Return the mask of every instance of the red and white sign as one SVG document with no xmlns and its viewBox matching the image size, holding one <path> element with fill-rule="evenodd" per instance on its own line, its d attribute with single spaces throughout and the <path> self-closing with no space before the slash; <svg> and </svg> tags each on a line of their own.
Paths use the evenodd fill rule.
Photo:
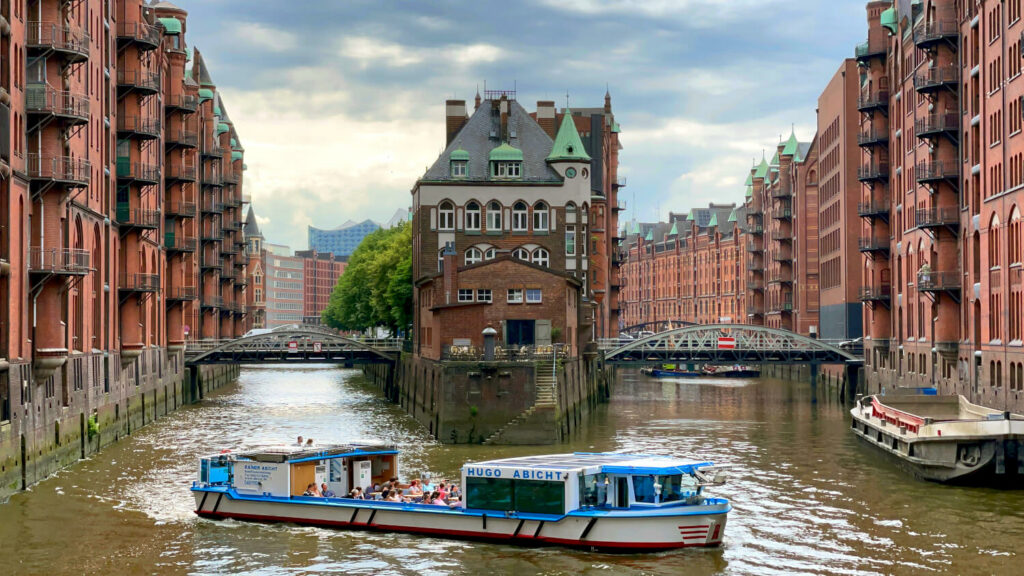
<svg viewBox="0 0 1024 576">
<path fill-rule="evenodd" d="M 314 342 L 313 345 L 313 349 L 314 353 L 321 353 L 322 351 L 322 343 L 318 342 Z"/>
<path fill-rule="evenodd" d="M 735 349 L 736 345 L 735 337 L 718 337 L 718 349 Z"/>
<path fill-rule="evenodd" d="M 297 341 L 290 341 L 288 345 L 289 350 L 292 354 L 293 353 L 297 352 L 298 348 Z"/>
</svg>

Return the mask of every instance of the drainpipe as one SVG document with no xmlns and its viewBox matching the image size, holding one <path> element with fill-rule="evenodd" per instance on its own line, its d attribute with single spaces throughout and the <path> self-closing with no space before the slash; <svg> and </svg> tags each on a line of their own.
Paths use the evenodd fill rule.
<svg viewBox="0 0 1024 576">
<path fill-rule="evenodd" d="M 1008 119 L 1005 113 L 1002 116 L 1002 141 L 1003 183 L 1005 192 L 1008 181 L 1009 162 L 1007 140 L 1009 136 L 1007 123 Z M 1006 18 L 1004 10 L 1000 10 L 1000 28 L 1001 54 L 1007 54 L 1006 37 L 1008 33 L 1006 26 Z M 1010 294 L 1009 285 L 1009 268 L 997 262 L 1001 270 L 1000 278 L 1002 294 L 1006 295 Z M 1002 340 L 1003 358 L 1004 366 L 1009 366 L 1007 339 L 1009 334 L 1005 334 Z M 1007 111 L 1007 87 L 1005 83 L 1001 89 L 1001 111 Z M 1009 318 L 1006 312 L 1007 308 L 1003 306 L 999 312 L 1004 326 L 1008 328 Z M 1006 217 L 1006 194 L 1001 194 L 1000 203 L 1001 213 Z M 1003 397 L 1003 411 L 1008 410 L 1009 394 L 1004 392 Z M 1009 248 L 1008 243 L 999 251 L 1006 256 L 1005 261 L 1009 262 Z M 1001 77 L 1006 78 L 1006 70 L 1000 70 Z M 1000 225 L 1006 225 L 1001 220 Z"/>
</svg>

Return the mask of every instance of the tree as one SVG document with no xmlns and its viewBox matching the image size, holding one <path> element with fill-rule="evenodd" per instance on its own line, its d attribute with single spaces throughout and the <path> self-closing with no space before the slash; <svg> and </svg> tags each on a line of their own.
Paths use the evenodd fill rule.
<svg viewBox="0 0 1024 576">
<path fill-rule="evenodd" d="M 322 319 L 325 324 L 343 330 L 361 330 L 381 326 L 389 328 L 393 334 L 409 328 L 412 318 L 412 299 L 413 293 L 412 276 L 411 227 L 408 222 L 391 229 L 376 231 L 366 236 L 353 253 L 345 270 L 331 294 L 328 306 L 322 313 Z"/>
</svg>

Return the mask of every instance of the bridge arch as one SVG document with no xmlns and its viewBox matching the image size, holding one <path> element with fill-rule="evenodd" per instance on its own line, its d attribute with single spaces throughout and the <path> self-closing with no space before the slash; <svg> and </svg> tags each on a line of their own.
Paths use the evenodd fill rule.
<svg viewBox="0 0 1024 576">
<path fill-rule="evenodd" d="M 828 343 L 786 330 L 746 324 L 709 324 L 687 326 L 666 331 L 627 343 L 605 352 L 605 361 L 614 363 L 637 362 L 643 363 L 684 362 L 711 364 L 771 364 L 859 364 L 864 359 Z M 721 341 L 721 337 L 734 339 Z"/>
<path fill-rule="evenodd" d="M 235 339 L 218 345 L 188 360 L 186 364 L 191 365 L 225 363 L 252 362 L 294 362 L 303 359 L 328 363 L 383 363 L 394 364 L 397 359 L 364 342 L 318 330 L 289 329 Z M 290 347 L 294 341 L 295 349 Z"/>
</svg>

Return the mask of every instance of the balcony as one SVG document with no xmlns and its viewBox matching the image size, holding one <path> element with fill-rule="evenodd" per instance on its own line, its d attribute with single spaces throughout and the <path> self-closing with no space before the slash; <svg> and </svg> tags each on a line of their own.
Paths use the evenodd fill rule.
<svg viewBox="0 0 1024 576">
<path fill-rule="evenodd" d="M 772 240 L 779 242 L 792 242 L 794 239 L 792 232 L 786 231 L 777 230 L 771 233 Z"/>
<path fill-rule="evenodd" d="M 791 284 L 793 281 L 793 272 L 787 269 L 785 270 L 780 269 L 770 272 L 769 277 L 769 283 L 784 284 Z"/>
<path fill-rule="evenodd" d="M 233 173 L 224 174 L 222 178 L 225 184 L 236 184 L 240 181 L 240 177 L 237 173 L 231 172 Z"/>
<path fill-rule="evenodd" d="M 26 45 L 31 56 L 44 56 L 50 53 L 56 53 L 62 56 L 68 62 L 79 62 L 88 59 L 91 38 L 84 30 L 71 28 L 65 25 L 51 22 L 30 21 L 26 23 L 27 33 L 27 40 Z"/>
<path fill-rule="evenodd" d="M 958 138 L 960 127 L 960 116 L 955 113 L 946 113 L 944 114 L 930 114 L 925 117 L 915 121 L 915 134 L 918 138 L 925 139 L 944 136 L 950 139 L 954 144 L 958 143 Z"/>
<path fill-rule="evenodd" d="M 870 199 L 868 202 L 862 202 L 858 203 L 858 216 L 865 218 L 873 218 L 888 219 L 890 208 L 890 200 L 888 196 L 878 196 L 880 197 Z"/>
<path fill-rule="evenodd" d="M 226 198 L 224 203 L 226 207 L 235 208 L 239 208 L 242 206 L 242 202 L 240 198 L 238 198 L 236 194 L 231 194 Z"/>
<path fill-rule="evenodd" d="M 792 190 L 790 186 L 786 185 L 781 185 L 776 187 L 771 190 L 771 197 L 774 199 L 788 199 L 792 197 Z"/>
<path fill-rule="evenodd" d="M 220 251 L 214 251 L 212 252 L 205 252 L 201 255 L 200 262 L 200 267 L 205 270 L 220 270 L 223 266 L 223 260 L 220 255 Z"/>
<path fill-rule="evenodd" d="M 202 147 L 201 154 L 206 157 L 221 159 L 224 153 L 224 149 L 219 146 L 219 145 L 215 143 L 211 145 L 205 145 Z"/>
<path fill-rule="evenodd" d="M 201 207 L 201 212 L 205 213 L 216 214 L 221 214 L 224 208 L 223 204 L 219 202 L 215 202 L 208 198 L 202 202 Z"/>
<path fill-rule="evenodd" d="M 787 206 L 784 206 L 772 212 L 772 218 L 776 220 L 791 220 L 793 215 L 791 207 Z"/>
<path fill-rule="evenodd" d="M 204 229 L 201 233 L 201 240 L 205 242 L 214 241 L 218 241 L 223 240 L 224 236 L 223 231 L 219 228 L 210 228 Z"/>
<path fill-rule="evenodd" d="M 954 52 L 957 48 L 957 44 L 960 31 L 957 21 L 954 19 L 944 19 L 919 23 L 914 29 L 914 36 L 917 47 L 927 51 L 935 49 L 939 44 L 944 43 Z"/>
<path fill-rule="evenodd" d="M 201 183 L 206 186 L 212 186 L 219 187 L 223 185 L 223 181 L 220 174 L 210 170 L 204 170 L 201 179 Z"/>
<path fill-rule="evenodd" d="M 226 230 L 235 232 L 239 232 L 243 229 L 243 224 L 239 221 L 231 221 L 223 223 L 222 228 Z"/>
<path fill-rule="evenodd" d="M 75 186 L 87 186 L 90 180 L 91 165 L 88 161 L 68 156 L 48 156 L 36 154 L 27 154 L 27 171 L 30 180 Z"/>
<path fill-rule="evenodd" d="M 188 113 L 194 113 L 198 108 L 198 97 L 193 95 L 175 94 L 167 97 L 164 102 L 166 112 L 178 111 Z"/>
<path fill-rule="evenodd" d="M 122 230 L 138 229 L 149 230 L 158 229 L 161 221 L 161 213 L 157 210 L 132 209 L 127 202 L 117 202 L 116 218 Z"/>
<path fill-rule="evenodd" d="M 889 135 L 887 130 L 877 130 L 873 128 L 858 133 L 858 146 L 863 148 L 876 146 L 883 147 L 888 147 Z"/>
<path fill-rule="evenodd" d="M 888 44 L 885 38 L 879 38 L 873 39 L 869 38 L 868 40 L 860 44 L 855 47 L 855 57 L 858 62 L 865 63 L 874 58 L 885 58 Z"/>
<path fill-rule="evenodd" d="M 764 291 L 765 285 L 763 281 L 759 279 L 749 279 L 746 283 L 746 289 L 753 291 Z"/>
<path fill-rule="evenodd" d="M 858 248 L 861 253 L 869 253 L 867 254 L 877 253 L 888 254 L 890 247 L 890 242 L 889 238 L 884 238 L 869 236 L 864 236 L 859 238 L 858 243 Z"/>
<path fill-rule="evenodd" d="M 198 133 L 194 131 L 182 130 L 169 130 L 165 136 L 165 149 L 169 150 L 179 147 L 193 149 L 198 146 Z"/>
<path fill-rule="evenodd" d="M 175 232 L 166 232 L 164 246 L 168 253 L 195 253 L 197 246 L 196 238 L 192 237 L 176 236 Z"/>
<path fill-rule="evenodd" d="M 792 263 L 793 259 L 792 250 L 785 249 L 783 250 L 778 250 L 772 255 L 772 259 L 777 262 L 784 263 Z"/>
<path fill-rule="evenodd" d="M 772 314 L 793 313 L 794 307 L 791 294 L 789 298 L 779 302 L 772 302 L 770 309 L 770 313 Z"/>
<path fill-rule="evenodd" d="M 858 289 L 858 298 L 860 302 L 871 303 L 877 302 L 884 303 L 889 303 L 891 299 L 891 284 L 883 284 L 879 286 L 863 286 Z"/>
<path fill-rule="evenodd" d="M 756 235 L 760 235 L 764 233 L 764 228 L 763 224 L 759 223 L 753 223 L 748 225 L 747 229 L 748 233 Z"/>
<path fill-rule="evenodd" d="M 890 97 L 889 90 L 876 90 L 874 91 L 862 91 L 858 98 L 858 110 L 861 112 L 872 112 L 877 110 L 887 114 Z"/>
<path fill-rule="evenodd" d="M 192 202 L 172 202 L 170 203 L 165 203 L 165 212 L 168 217 L 194 218 L 196 214 L 196 204 Z"/>
<path fill-rule="evenodd" d="M 161 30 L 157 27 L 144 22 L 134 21 L 136 22 L 119 22 L 117 26 L 117 40 L 119 46 L 124 46 L 132 44 L 136 44 L 139 49 L 144 51 L 153 50 L 159 47 L 161 42 L 162 34 Z"/>
<path fill-rule="evenodd" d="M 155 274 L 130 273 L 132 274 L 121 274 L 119 281 L 119 291 L 127 293 L 143 293 L 158 292 L 160 289 L 160 276 Z"/>
<path fill-rule="evenodd" d="M 233 242 L 225 242 L 221 247 L 221 253 L 224 255 L 235 255 L 239 254 L 239 250 Z"/>
<path fill-rule="evenodd" d="M 90 111 L 90 103 L 87 96 L 66 91 L 59 91 L 46 84 L 29 84 L 26 89 L 26 111 L 31 116 L 36 117 L 37 126 L 42 126 L 49 118 L 56 118 L 62 120 L 68 127 L 88 123 Z"/>
<path fill-rule="evenodd" d="M 959 229 L 960 215 L 959 208 L 953 206 L 948 207 L 937 207 L 921 209 L 916 210 L 916 226 L 923 229 L 947 228 L 955 233 Z"/>
<path fill-rule="evenodd" d="M 166 166 L 165 180 L 169 183 L 174 182 L 195 182 L 196 178 L 196 167 L 194 166 L 171 163 Z"/>
<path fill-rule="evenodd" d="M 763 218 L 763 208 L 758 200 L 748 208 L 746 215 L 750 218 L 754 219 Z"/>
<path fill-rule="evenodd" d="M 159 118 L 145 118 L 137 116 L 119 116 L 117 120 L 117 130 L 119 138 L 137 138 L 141 140 L 150 140 L 159 138 L 162 130 L 161 122 Z"/>
<path fill-rule="evenodd" d="M 218 296 L 205 296 L 201 298 L 201 308 L 215 309 L 220 308 L 224 305 L 224 301 L 222 297 Z"/>
<path fill-rule="evenodd" d="M 234 282 L 238 280 L 238 274 L 232 271 L 230 267 L 222 267 L 223 269 L 220 276 L 220 282 Z"/>
<path fill-rule="evenodd" d="M 762 273 L 764 270 L 764 264 L 756 259 L 753 259 L 747 262 L 747 270 L 753 272 L 758 273 Z"/>
<path fill-rule="evenodd" d="M 119 69 L 117 76 L 119 94 L 121 95 L 134 91 L 144 95 L 153 95 L 160 91 L 161 86 L 159 73 L 146 71 L 138 69 Z"/>
<path fill-rule="evenodd" d="M 888 161 L 884 162 L 872 162 L 858 167 L 858 180 L 862 182 L 887 181 L 889 177 L 890 167 Z"/>
<path fill-rule="evenodd" d="M 925 69 L 914 77 L 914 86 L 917 91 L 921 93 L 931 93 L 945 89 L 950 90 L 954 95 L 957 90 L 960 76 L 958 67 L 951 65 Z"/>
<path fill-rule="evenodd" d="M 91 256 L 88 250 L 60 248 L 48 248 L 30 247 L 28 255 L 28 268 L 30 273 L 49 274 L 73 276 L 81 276 L 91 272 Z"/>
<path fill-rule="evenodd" d="M 760 253 L 764 251 L 763 244 L 762 242 L 757 240 L 752 239 L 748 241 L 746 248 L 749 253 Z"/>
<path fill-rule="evenodd" d="M 124 158 L 119 158 L 117 162 L 117 179 L 123 183 L 138 183 L 144 185 L 153 185 L 160 183 L 160 169 L 155 165 L 145 163 L 135 162 L 131 162 Z"/>
<path fill-rule="evenodd" d="M 959 294 L 961 289 L 962 275 L 959 271 L 932 271 L 928 272 L 918 272 L 917 279 L 917 288 L 919 292 L 933 293 L 940 292 L 954 293 Z"/>
<path fill-rule="evenodd" d="M 748 315 L 755 316 L 759 316 L 764 315 L 764 309 L 763 305 L 748 303 L 746 309 Z"/>
<path fill-rule="evenodd" d="M 195 286 L 176 286 L 174 287 L 169 287 L 165 292 L 165 301 L 169 303 L 172 302 L 180 302 L 193 301 L 197 299 L 197 291 Z"/>
<path fill-rule="evenodd" d="M 944 181 L 949 183 L 956 187 L 959 177 L 959 169 L 955 162 L 934 161 L 918 163 L 916 169 L 916 179 L 919 184 L 924 184 L 933 185 Z"/>
</svg>

